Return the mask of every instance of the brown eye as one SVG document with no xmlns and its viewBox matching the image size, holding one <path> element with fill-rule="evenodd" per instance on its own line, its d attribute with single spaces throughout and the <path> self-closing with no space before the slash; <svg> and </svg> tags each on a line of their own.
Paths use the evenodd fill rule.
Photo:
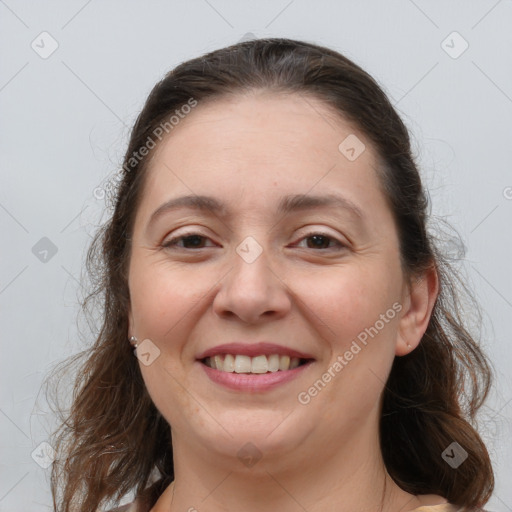
<svg viewBox="0 0 512 512">
<path fill-rule="evenodd" d="M 306 238 L 311 241 L 311 244 L 307 244 L 309 248 L 319 248 L 323 249 L 328 248 L 331 240 L 330 238 L 323 235 L 313 235 Z"/>
<path fill-rule="evenodd" d="M 343 248 L 346 246 L 338 240 L 331 236 L 323 233 L 310 233 L 303 237 L 300 242 L 305 241 L 307 245 L 306 248 L 311 249 L 330 249 Z"/>
<path fill-rule="evenodd" d="M 202 235 L 195 233 L 189 233 L 173 238 L 165 242 L 161 245 L 166 248 L 196 249 L 200 249 L 205 247 L 204 242 L 209 239 Z"/>
</svg>

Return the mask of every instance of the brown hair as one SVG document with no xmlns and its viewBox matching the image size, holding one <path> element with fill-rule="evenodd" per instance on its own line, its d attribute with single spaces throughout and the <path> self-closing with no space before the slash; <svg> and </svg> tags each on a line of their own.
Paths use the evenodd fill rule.
<svg viewBox="0 0 512 512">
<path fill-rule="evenodd" d="M 174 112 L 191 101 L 202 102 L 257 89 L 300 94 L 318 98 L 366 134 L 380 160 L 379 179 L 396 223 L 404 274 L 411 279 L 434 267 L 439 275 L 440 291 L 427 329 L 418 347 L 406 356 L 396 357 L 383 393 L 380 427 L 381 448 L 387 471 L 401 488 L 412 494 L 439 494 L 458 506 L 481 507 L 489 500 L 494 486 L 493 471 L 488 453 L 475 427 L 476 413 L 486 398 L 492 381 L 491 366 L 464 321 L 459 293 L 471 295 L 427 228 L 428 202 L 411 150 L 408 130 L 376 81 L 356 64 L 333 50 L 304 42 L 285 39 L 260 39 L 240 43 L 180 64 L 154 86 L 133 128 L 115 196 L 113 216 L 98 232 L 88 252 L 87 264 L 95 289 L 83 303 L 87 312 L 91 304 L 101 305 L 102 325 L 94 345 L 71 360 L 85 359 L 79 369 L 73 392 L 72 404 L 52 442 L 57 454 L 52 470 L 52 489 L 55 511 L 95 512 L 100 506 L 133 491 L 151 507 L 174 477 L 170 428 L 153 403 L 145 387 L 137 361 L 128 342 L 127 312 L 130 300 L 127 279 L 133 222 L 141 196 L 149 155 L 139 159 L 140 151 Z M 468 459 L 455 469 L 443 459 L 442 452 L 455 441 L 468 453 Z M 151 488 L 147 486 L 154 471 L 159 479 Z"/>
</svg>

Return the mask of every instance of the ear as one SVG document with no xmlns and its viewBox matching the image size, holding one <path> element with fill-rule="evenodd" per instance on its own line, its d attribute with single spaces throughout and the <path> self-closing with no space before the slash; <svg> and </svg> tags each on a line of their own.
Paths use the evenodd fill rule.
<svg viewBox="0 0 512 512">
<path fill-rule="evenodd" d="M 408 354 L 418 346 L 428 326 L 433 308 L 439 292 L 439 280 L 436 268 L 432 266 L 421 275 L 412 279 L 404 285 L 404 292 L 402 297 L 403 313 L 399 323 L 395 354 L 401 356 Z"/>
</svg>

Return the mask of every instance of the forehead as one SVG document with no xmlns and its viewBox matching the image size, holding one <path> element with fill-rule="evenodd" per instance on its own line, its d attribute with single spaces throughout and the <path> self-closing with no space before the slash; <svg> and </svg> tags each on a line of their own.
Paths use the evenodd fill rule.
<svg viewBox="0 0 512 512">
<path fill-rule="evenodd" d="M 361 170 L 365 166 L 373 168 L 375 164 L 374 153 L 367 138 L 358 128 L 346 120 L 330 106 L 313 96 L 293 93 L 278 93 L 267 91 L 253 91 L 244 95 L 239 94 L 201 102 L 177 123 L 157 147 L 148 167 L 153 170 L 163 163 L 179 164 L 181 168 L 191 168 L 198 162 L 217 161 L 212 163 L 210 170 L 221 168 L 225 159 L 230 167 L 251 168 L 263 174 L 266 168 L 284 167 L 291 161 L 297 168 L 301 162 L 307 164 L 316 163 L 317 172 L 321 172 L 323 165 L 337 162 L 343 167 Z M 340 145 L 347 139 L 356 141 L 358 151 L 365 146 L 358 162 L 347 159 L 340 150 Z"/>
<path fill-rule="evenodd" d="M 281 94 L 260 91 L 242 95 L 225 97 L 198 105 L 176 125 L 157 147 L 148 166 L 144 196 L 153 206 L 183 194 L 216 195 L 224 202 L 239 206 L 256 207 L 277 202 L 287 194 L 330 193 L 336 189 L 363 208 L 383 206 L 383 199 L 376 173 L 376 157 L 369 141 L 359 129 L 345 120 L 329 106 L 317 98 L 293 93 Z M 354 160 L 343 153 L 347 139 L 360 154 Z"/>
<path fill-rule="evenodd" d="M 337 156 L 340 136 L 352 134 L 364 139 L 360 130 L 323 101 L 312 95 L 293 93 L 280 93 L 265 90 L 231 95 L 201 102 L 188 114 L 184 116 L 163 141 L 159 148 L 185 143 L 193 143 L 190 137 L 201 137 L 203 145 L 221 144 L 223 150 L 228 149 L 228 143 L 242 142 L 246 153 L 252 149 L 261 154 L 261 147 L 255 146 L 259 142 L 265 142 L 268 146 L 281 145 L 283 150 L 295 144 L 310 150 L 327 151 Z"/>
</svg>

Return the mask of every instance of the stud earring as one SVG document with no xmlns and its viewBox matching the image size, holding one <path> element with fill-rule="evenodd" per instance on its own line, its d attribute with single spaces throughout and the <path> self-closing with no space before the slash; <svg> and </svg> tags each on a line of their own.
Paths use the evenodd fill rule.
<svg viewBox="0 0 512 512">
<path fill-rule="evenodd" d="M 131 336 L 129 339 L 129 341 L 135 350 L 137 348 L 138 344 L 138 340 L 135 336 Z"/>
</svg>

